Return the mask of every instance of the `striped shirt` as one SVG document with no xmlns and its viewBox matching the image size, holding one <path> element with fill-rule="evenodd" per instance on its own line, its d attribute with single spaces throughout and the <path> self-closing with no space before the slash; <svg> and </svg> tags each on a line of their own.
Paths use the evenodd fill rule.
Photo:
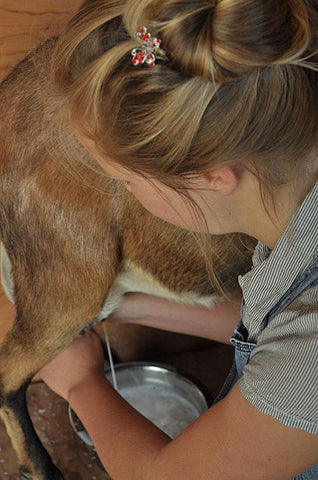
<svg viewBox="0 0 318 480">
<path fill-rule="evenodd" d="M 265 329 L 261 329 L 262 322 L 271 309 L 275 306 L 294 281 L 318 255 L 318 182 L 295 213 L 294 217 L 285 230 L 272 252 L 263 244 L 259 243 L 253 257 L 253 269 L 245 275 L 238 278 L 243 292 L 244 302 L 242 321 L 248 332 L 247 342 L 257 343 L 248 361 L 243 370 L 243 374 L 238 384 L 242 395 L 263 413 L 270 415 L 289 427 L 302 429 L 313 434 L 318 434 L 318 284 L 308 289 L 296 299 L 282 312 L 276 315 Z"/>
</svg>

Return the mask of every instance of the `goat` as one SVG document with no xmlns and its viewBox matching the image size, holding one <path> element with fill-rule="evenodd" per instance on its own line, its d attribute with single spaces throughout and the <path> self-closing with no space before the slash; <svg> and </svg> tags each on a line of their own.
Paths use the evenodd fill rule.
<svg viewBox="0 0 318 480">
<path fill-rule="evenodd" d="M 184 302 L 200 302 L 210 306 L 221 297 L 209 279 L 203 255 L 196 241 L 191 233 L 164 222 L 148 213 L 120 183 L 101 175 L 89 154 L 78 143 L 74 151 L 74 162 L 67 171 L 63 165 L 64 150 L 53 127 L 59 110 L 59 99 L 50 86 L 50 60 L 56 39 L 48 39 L 15 68 L 0 87 L 0 235 L 2 243 L 2 260 L 6 265 L 6 290 L 16 306 L 16 316 L 13 326 L 0 346 L 0 413 L 18 455 L 21 477 L 36 480 L 55 480 L 64 478 L 52 462 L 37 436 L 28 414 L 25 398 L 26 389 L 33 375 L 87 327 L 107 317 L 119 304 L 126 291 L 142 291 Z M 211 236 L 215 272 L 229 296 L 238 290 L 237 275 L 248 270 L 250 263 L 250 250 L 242 244 L 238 235 Z M 68 170 L 76 170 L 81 182 L 71 178 Z M 62 134 L 73 136 L 71 129 Z"/>
</svg>

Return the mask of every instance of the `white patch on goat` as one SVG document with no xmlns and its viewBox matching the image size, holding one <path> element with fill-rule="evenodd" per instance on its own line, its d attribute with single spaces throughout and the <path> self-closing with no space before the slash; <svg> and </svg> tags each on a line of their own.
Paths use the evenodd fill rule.
<svg viewBox="0 0 318 480">
<path fill-rule="evenodd" d="M 165 298 L 179 303 L 192 304 L 200 304 L 211 308 L 215 305 L 216 301 L 220 301 L 219 295 L 209 295 L 201 296 L 195 292 L 191 292 L 177 293 L 169 289 L 153 277 L 152 273 L 146 272 L 131 261 L 125 261 L 120 271 L 110 289 L 102 311 L 96 318 L 102 320 L 111 314 L 121 303 L 126 293 L 143 293 Z"/>
</svg>

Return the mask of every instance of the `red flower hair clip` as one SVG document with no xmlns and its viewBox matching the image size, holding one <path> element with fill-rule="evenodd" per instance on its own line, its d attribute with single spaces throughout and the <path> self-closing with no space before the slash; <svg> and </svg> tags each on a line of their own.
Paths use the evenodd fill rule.
<svg viewBox="0 0 318 480">
<path fill-rule="evenodd" d="M 143 43 L 141 47 L 136 47 L 131 51 L 132 59 L 132 64 L 135 66 L 145 63 L 152 67 L 155 65 L 156 57 L 156 51 L 161 45 L 161 40 L 157 38 L 152 37 L 151 33 L 148 33 L 147 29 L 144 25 L 143 27 L 141 27 L 139 32 L 137 32 L 136 36 L 141 39 Z"/>
</svg>

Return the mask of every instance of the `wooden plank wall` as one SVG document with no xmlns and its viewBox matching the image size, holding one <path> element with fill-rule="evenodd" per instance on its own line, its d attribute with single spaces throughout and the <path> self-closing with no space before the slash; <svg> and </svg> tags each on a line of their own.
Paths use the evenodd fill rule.
<svg viewBox="0 0 318 480">
<path fill-rule="evenodd" d="M 82 0 L 0 0 L 0 81 L 9 74 L 13 66 L 21 60 L 42 41 L 58 34 L 66 23 L 82 2 Z M 11 326 L 14 315 L 14 308 L 7 298 L 0 286 L 0 341 Z"/>
<path fill-rule="evenodd" d="M 82 2 L 82 0 L 0 0 L 0 81 L 9 73 L 13 66 L 23 58 L 44 39 L 57 35 Z"/>
</svg>

